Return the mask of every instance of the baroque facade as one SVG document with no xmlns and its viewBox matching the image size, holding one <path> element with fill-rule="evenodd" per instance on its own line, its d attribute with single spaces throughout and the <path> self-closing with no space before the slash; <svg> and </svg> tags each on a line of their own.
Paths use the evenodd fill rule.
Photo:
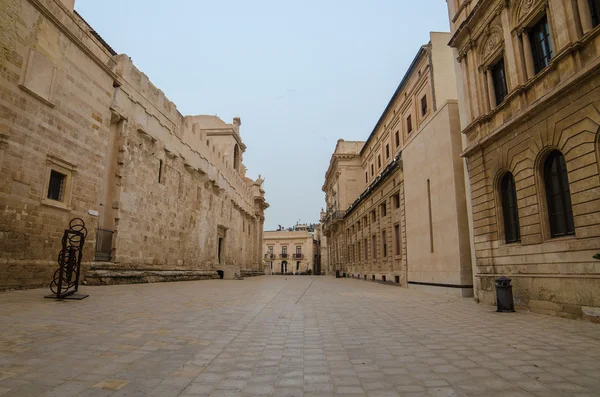
<svg viewBox="0 0 600 397">
<path fill-rule="evenodd" d="M 431 33 L 431 41 L 420 49 L 366 142 L 338 141 L 325 177 L 323 190 L 326 194 L 327 211 L 322 214 L 323 234 L 327 239 L 328 272 L 369 280 L 389 282 L 427 290 L 464 296 L 472 296 L 472 280 L 464 167 L 460 155 L 462 149 L 454 68 L 453 54 L 447 43 L 450 38 L 449 33 Z"/>
<path fill-rule="evenodd" d="M 137 69 L 126 55 L 119 55 L 73 10 L 73 0 L 16 0 L 2 3 L 0 11 L 0 70 L 0 289 L 46 286 L 55 271 L 62 233 L 72 218 L 81 217 L 87 224 L 88 236 L 83 259 L 87 283 L 128 282 L 217 277 L 217 271 L 228 276 L 262 271 L 262 230 L 266 205 L 261 179 L 252 180 L 246 176 L 242 161 L 245 148 L 240 136 L 241 119 L 235 118 L 230 125 L 214 116 L 181 116 L 174 104 Z"/>
<path fill-rule="evenodd" d="M 463 156 L 467 159 L 473 230 L 476 300 L 490 304 L 495 302 L 494 279 L 502 275 L 512 278 L 515 303 L 539 312 L 571 317 L 600 315 L 600 262 L 593 259 L 600 246 L 600 3 L 596 0 L 471 0 L 448 0 L 448 6 L 453 34 L 450 43 L 456 54 L 462 130 L 466 140 Z"/>
<path fill-rule="evenodd" d="M 305 227 L 300 227 L 293 230 L 264 231 L 263 245 L 266 273 L 273 274 L 319 274 L 317 270 L 318 261 L 320 254 L 315 232 L 312 232 Z"/>
</svg>

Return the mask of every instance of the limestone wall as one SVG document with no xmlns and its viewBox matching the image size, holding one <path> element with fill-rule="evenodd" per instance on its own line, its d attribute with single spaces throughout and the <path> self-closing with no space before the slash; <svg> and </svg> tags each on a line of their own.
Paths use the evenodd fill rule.
<svg viewBox="0 0 600 397">
<path fill-rule="evenodd" d="M 89 232 L 84 261 L 92 261 L 97 218 L 88 214 L 89 210 L 96 211 L 104 172 L 104 159 L 110 120 L 110 106 L 113 89 L 113 78 L 110 73 L 115 65 L 109 54 L 81 29 L 76 19 L 52 0 L 33 2 L 25 0 L 11 0 L 0 3 L 0 89 L 0 289 L 47 285 L 56 267 L 56 260 L 60 247 L 60 239 L 71 218 L 82 217 L 87 224 Z M 55 166 L 70 174 L 71 182 L 68 191 L 64 191 L 63 202 L 48 200 L 48 177 L 50 168 Z M 41 10 L 56 17 L 50 20 Z"/>
</svg>

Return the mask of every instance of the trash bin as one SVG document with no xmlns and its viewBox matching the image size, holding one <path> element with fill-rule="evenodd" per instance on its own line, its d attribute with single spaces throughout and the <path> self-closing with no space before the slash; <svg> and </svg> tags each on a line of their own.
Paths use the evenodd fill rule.
<svg viewBox="0 0 600 397">
<path fill-rule="evenodd" d="M 336 278 L 340 278 L 340 271 L 338 270 L 336 270 Z"/>
<path fill-rule="evenodd" d="M 513 295 L 512 292 L 511 279 L 504 276 L 495 279 L 496 294 L 497 306 L 497 312 L 515 312 L 514 307 Z"/>
</svg>

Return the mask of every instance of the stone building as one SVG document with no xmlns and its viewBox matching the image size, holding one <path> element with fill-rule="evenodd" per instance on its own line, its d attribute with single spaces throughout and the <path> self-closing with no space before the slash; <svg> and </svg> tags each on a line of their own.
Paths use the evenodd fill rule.
<svg viewBox="0 0 600 397">
<path fill-rule="evenodd" d="M 567 316 L 600 315 L 600 262 L 591 258 L 600 248 L 600 183 L 599 179 L 600 77 L 600 2 L 594 0 L 504 1 L 464 1 L 450 0 L 448 6 L 453 33 L 450 43 L 456 53 L 462 130 L 466 140 L 463 156 L 467 159 L 472 206 L 473 236 L 476 259 L 475 274 L 476 299 L 489 305 L 495 303 L 494 278 L 503 275 L 513 279 L 515 303 L 536 311 Z"/>
<path fill-rule="evenodd" d="M 266 271 L 269 274 L 314 274 L 320 253 L 318 251 L 318 246 L 315 233 L 306 228 L 299 227 L 294 230 L 265 231 L 263 238 L 263 248 Z"/>
<path fill-rule="evenodd" d="M 406 286 L 462 296 L 472 296 L 472 278 L 464 170 L 461 158 L 461 138 L 452 49 L 447 46 L 450 35 L 446 33 L 431 33 L 430 42 L 421 48 L 382 114 L 366 142 L 347 142 L 340 139 L 332 156 L 323 187 L 326 196 L 327 210 L 323 217 L 323 233 L 327 239 L 329 271 L 347 276 L 396 283 Z"/>
<path fill-rule="evenodd" d="M 171 101 L 137 69 L 126 55 L 118 55 L 73 9 L 73 0 L 14 0 L 0 4 L 0 94 L 0 289 L 47 285 L 55 269 L 62 234 L 71 218 L 84 218 L 89 232 L 83 258 L 87 281 L 91 283 L 127 282 L 217 277 L 217 270 L 225 275 L 262 270 L 262 237 L 265 203 L 261 178 L 254 181 L 246 177 L 242 161 L 245 148 L 240 136 L 240 118 L 228 125 L 215 116 L 182 116 Z"/>
</svg>

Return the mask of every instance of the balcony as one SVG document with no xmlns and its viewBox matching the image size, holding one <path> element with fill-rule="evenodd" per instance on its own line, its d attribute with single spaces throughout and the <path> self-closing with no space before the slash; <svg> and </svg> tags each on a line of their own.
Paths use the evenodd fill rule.
<svg viewBox="0 0 600 397">
<path fill-rule="evenodd" d="M 304 254 L 300 253 L 297 253 L 293 254 L 293 259 L 300 259 L 298 260 L 304 259 Z"/>
<path fill-rule="evenodd" d="M 324 233 L 329 231 L 327 230 L 338 222 L 344 219 L 346 212 L 347 211 L 334 211 L 327 214 L 323 221 L 323 229 Z"/>
<path fill-rule="evenodd" d="M 286 259 L 288 258 L 288 254 L 286 253 L 281 253 L 280 256 L 281 259 Z"/>
<path fill-rule="evenodd" d="M 265 255 L 265 259 L 275 259 L 276 257 L 276 255 L 272 253 L 268 253 L 266 254 Z"/>
</svg>

